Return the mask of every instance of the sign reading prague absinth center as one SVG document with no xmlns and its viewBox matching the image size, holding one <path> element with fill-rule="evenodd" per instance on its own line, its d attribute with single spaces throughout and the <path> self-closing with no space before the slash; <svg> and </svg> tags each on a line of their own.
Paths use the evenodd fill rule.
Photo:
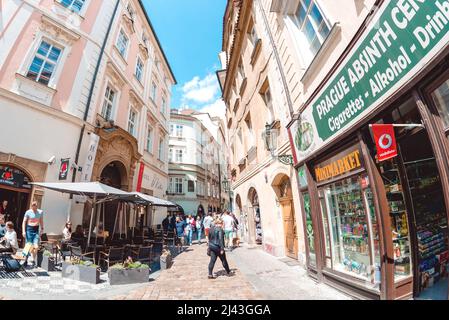
<svg viewBox="0 0 449 320">
<path fill-rule="evenodd" d="M 290 128 L 298 161 L 309 155 L 318 148 L 328 143 L 366 114 L 373 111 L 386 98 L 416 75 L 449 41 L 449 0 L 397 0 L 384 2 L 359 41 L 352 50 L 328 82 L 317 96 L 301 115 L 301 125 L 297 122 Z"/>
</svg>

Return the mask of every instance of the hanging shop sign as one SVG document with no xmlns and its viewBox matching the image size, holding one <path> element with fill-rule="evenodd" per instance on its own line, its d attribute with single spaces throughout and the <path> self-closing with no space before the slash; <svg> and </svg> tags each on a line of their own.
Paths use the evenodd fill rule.
<svg viewBox="0 0 449 320">
<path fill-rule="evenodd" d="M 61 163 L 59 171 L 59 180 L 67 180 L 67 178 L 69 170 L 69 166 L 70 158 L 66 158 L 68 159 L 61 159 Z"/>
<path fill-rule="evenodd" d="M 82 171 L 80 182 L 90 182 L 91 180 L 94 165 L 95 161 L 100 138 L 99 136 L 91 132 L 89 135 L 90 136 L 89 147 L 88 146 L 86 157 Z M 86 197 L 82 196 L 75 195 L 73 199 L 77 202 L 83 203 L 86 201 Z"/>
<path fill-rule="evenodd" d="M 20 188 L 31 188 L 31 187 L 28 182 L 30 182 L 29 181 L 24 172 L 15 168 L 7 166 L 4 166 L 0 165 L 0 185 L 3 185 L 11 187 Z"/>
<path fill-rule="evenodd" d="M 358 145 L 351 148 L 345 150 L 341 152 L 329 159 L 325 161 L 314 167 L 314 172 L 317 183 L 319 183 L 334 179 L 334 178 L 341 177 L 350 173 L 356 170 L 364 168 L 362 152 Z"/>
<path fill-rule="evenodd" d="M 360 39 L 327 82 L 312 101 L 306 107 L 298 120 L 290 126 L 294 150 L 298 162 L 309 156 L 319 148 L 330 143 L 346 131 L 359 120 L 376 110 L 386 98 L 402 87 L 420 72 L 449 42 L 449 0 L 404 0 L 398 1 L 386 0 L 374 15 Z"/>
<path fill-rule="evenodd" d="M 370 126 L 372 130 L 374 139 L 376 145 L 377 151 L 377 158 L 379 162 L 387 160 L 396 157 L 398 154 L 397 146 L 395 137 L 394 126 L 391 124 L 374 124 Z"/>
</svg>

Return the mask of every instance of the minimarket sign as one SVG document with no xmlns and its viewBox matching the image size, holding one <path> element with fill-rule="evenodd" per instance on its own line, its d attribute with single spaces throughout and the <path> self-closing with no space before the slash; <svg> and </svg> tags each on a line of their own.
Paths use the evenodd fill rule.
<svg viewBox="0 0 449 320">
<path fill-rule="evenodd" d="M 305 108 L 300 117 L 302 121 L 297 121 L 290 127 L 294 149 L 298 162 L 312 153 L 320 147 L 331 142 L 358 120 L 372 111 L 390 94 L 401 87 L 422 69 L 449 41 L 449 0 L 403 0 L 391 1 L 387 0 L 375 15 L 360 41 L 353 49 L 314 100 Z"/>
</svg>

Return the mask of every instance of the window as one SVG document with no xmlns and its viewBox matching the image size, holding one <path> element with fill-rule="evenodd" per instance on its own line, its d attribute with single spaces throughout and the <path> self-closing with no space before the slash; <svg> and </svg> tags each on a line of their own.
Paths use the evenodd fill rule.
<svg viewBox="0 0 449 320">
<path fill-rule="evenodd" d="M 188 180 L 188 192 L 195 192 L 195 182 L 191 180 Z"/>
<path fill-rule="evenodd" d="M 170 126 L 170 136 L 174 136 L 174 126 L 172 123 Z"/>
<path fill-rule="evenodd" d="M 164 144 L 164 140 L 162 139 L 160 139 L 159 143 L 158 158 L 158 159 L 162 161 L 164 158 L 163 159 Z"/>
<path fill-rule="evenodd" d="M 330 31 L 329 27 L 317 5 L 315 0 L 301 0 L 297 11 L 295 15 L 298 26 L 301 33 L 307 42 L 312 57 L 314 57 L 318 52 Z"/>
<path fill-rule="evenodd" d="M 183 136 L 183 126 L 181 125 L 176 125 L 176 136 L 180 138 L 184 137 Z"/>
<path fill-rule="evenodd" d="M 176 177 L 174 178 L 170 178 L 169 189 L 169 193 L 182 194 L 183 192 L 183 178 Z"/>
<path fill-rule="evenodd" d="M 254 46 L 256 45 L 259 39 L 255 26 L 254 24 L 249 34 L 249 38 L 251 42 L 253 45 Z"/>
<path fill-rule="evenodd" d="M 157 86 L 155 82 L 153 80 L 152 84 L 151 95 L 151 99 L 152 99 L 154 103 L 156 103 L 157 91 Z"/>
<path fill-rule="evenodd" d="M 171 148 L 169 148 L 168 158 L 170 163 L 174 162 L 173 161 L 173 149 Z"/>
<path fill-rule="evenodd" d="M 31 65 L 28 70 L 27 77 L 33 80 L 43 84 L 48 85 L 53 74 L 56 68 L 62 49 L 55 46 L 44 40 L 43 40 L 40 45 L 35 55 Z"/>
<path fill-rule="evenodd" d="M 445 128 L 449 128 L 449 80 L 448 80 L 432 93 L 432 97 L 434 101 L 441 119 Z"/>
<path fill-rule="evenodd" d="M 149 127 L 147 130 L 147 134 L 146 147 L 147 151 L 151 153 L 153 152 L 153 137 L 152 129 Z"/>
<path fill-rule="evenodd" d="M 85 0 L 60 0 L 60 4 L 74 12 L 79 13 L 81 13 L 80 12 L 82 8 L 85 3 Z"/>
<path fill-rule="evenodd" d="M 128 2 L 127 9 L 128 13 L 132 21 L 133 20 L 134 22 L 134 10 L 131 5 L 131 1 L 129 4 Z"/>
<path fill-rule="evenodd" d="M 138 116 L 137 117 L 137 112 L 131 107 L 129 112 L 128 125 L 128 131 L 131 135 L 136 136 L 137 129 L 136 131 L 137 124 L 137 120 Z"/>
<path fill-rule="evenodd" d="M 182 163 L 183 161 L 183 150 L 181 149 L 177 149 L 176 152 L 175 158 L 177 163 Z"/>
<path fill-rule="evenodd" d="M 107 86 L 101 114 L 104 119 L 110 121 L 108 120 L 112 120 L 113 113 L 113 109 L 116 92 L 108 86 Z"/>
<path fill-rule="evenodd" d="M 120 53 L 123 57 L 126 57 L 127 49 L 129 40 L 123 30 L 120 30 L 120 31 L 116 46 Z"/>
<path fill-rule="evenodd" d="M 274 112 L 271 93 L 269 86 L 267 85 L 266 91 L 262 92 L 262 96 L 266 106 L 267 107 L 269 111 L 268 116 L 268 123 L 272 123 L 274 120 Z"/>
<path fill-rule="evenodd" d="M 211 197 L 211 185 L 209 181 L 207 184 L 207 190 L 208 188 L 207 192 L 209 197 Z"/>
<path fill-rule="evenodd" d="M 162 98 L 161 112 L 164 113 L 166 113 L 167 112 L 166 107 L 167 109 L 166 103 L 166 99 L 164 95 Z"/>
<path fill-rule="evenodd" d="M 246 76 L 245 73 L 244 69 L 243 64 L 241 61 L 238 67 L 238 72 L 240 79 L 240 83 L 244 80 Z"/>
<path fill-rule="evenodd" d="M 146 34 L 144 33 L 146 32 L 142 32 L 142 41 L 147 48 L 148 48 L 148 38 Z"/>
<path fill-rule="evenodd" d="M 143 72 L 144 68 L 144 64 L 142 60 L 138 57 L 137 60 L 135 75 L 138 81 L 141 82 L 142 82 Z"/>
</svg>

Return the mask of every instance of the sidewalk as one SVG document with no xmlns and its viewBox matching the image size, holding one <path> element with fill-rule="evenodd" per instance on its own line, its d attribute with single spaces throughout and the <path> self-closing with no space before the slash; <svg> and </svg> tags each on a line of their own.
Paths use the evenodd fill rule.
<svg viewBox="0 0 449 320">
<path fill-rule="evenodd" d="M 176 257 L 175 262 L 171 269 L 163 271 L 157 279 L 144 288 L 133 291 L 128 294 L 114 297 L 114 299 L 149 300 L 175 300 L 179 299 L 194 300 L 256 300 L 260 299 L 285 300 L 291 299 L 348 300 L 347 296 L 324 284 L 317 284 L 307 276 L 305 270 L 298 266 L 289 266 L 285 263 L 259 249 L 251 249 L 245 246 L 236 249 L 232 252 L 226 252 L 230 267 L 236 271 L 233 277 L 225 276 L 221 261 L 217 260 L 214 271 L 219 273 L 219 278 L 212 280 L 207 279 L 207 269 L 209 258 L 206 254 L 207 246 L 194 244 L 183 253 Z"/>
<path fill-rule="evenodd" d="M 206 244 L 199 245 L 194 243 L 192 246 L 187 248 L 184 252 L 177 256 L 173 265 L 169 270 L 164 270 L 157 279 L 144 288 L 133 291 L 128 294 L 114 297 L 114 299 L 121 300 L 125 299 L 136 300 L 176 300 L 180 299 L 191 300 L 249 300 L 264 299 L 265 297 L 257 292 L 254 288 L 247 280 L 240 270 L 235 270 L 235 275 L 231 277 L 226 276 L 220 260 L 218 258 L 214 271 L 218 276 L 215 280 L 208 279 L 208 269 L 209 258 L 206 253 L 207 248 Z M 236 265 L 231 257 L 227 258 L 232 270 Z"/>
<path fill-rule="evenodd" d="M 255 287 L 256 291 L 263 295 L 270 300 L 350 300 L 350 297 L 331 287 L 322 283 L 318 284 L 309 277 L 303 267 L 298 264 L 291 266 L 281 260 L 292 261 L 296 260 L 277 258 L 272 256 L 265 252 L 260 248 L 251 248 L 245 245 L 228 254 L 232 259 L 251 284 Z"/>
</svg>

